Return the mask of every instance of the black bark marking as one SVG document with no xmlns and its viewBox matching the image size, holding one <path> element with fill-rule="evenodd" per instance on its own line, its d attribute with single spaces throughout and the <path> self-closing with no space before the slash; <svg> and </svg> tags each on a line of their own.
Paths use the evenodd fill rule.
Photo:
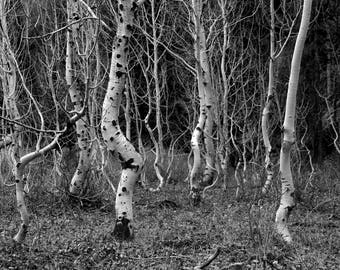
<svg viewBox="0 0 340 270">
<path fill-rule="evenodd" d="M 127 30 L 131 32 L 133 28 L 134 27 L 130 24 L 129 24 L 126 26 Z"/>
<path fill-rule="evenodd" d="M 118 63 L 117 64 L 118 69 L 119 68 L 123 67 L 122 64 Z"/>
<path fill-rule="evenodd" d="M 119 8 L 122 12 L 124 9 L 124 5 L 123 4 L 119 4 Z"/>
<path fill-rule="evenodd" d="M 131 9 L 132 11 L 136 10 L 138 6 L 136 2 L 134 1 L 132 4 L 132 8 Z"/>
<path fill-rule="evenodd" d="M 110 141 L 113 142 L 114 141 L 114 137 L 110 137 Z"/>
<path fill-rule="evenodd" d="M 113 126 L 117 126 L 117 121 L 115 120 L 113 120 L 112 123 Z"/>
<path fill-rule="evenodd" d="M 134 160 L 135 159 L 131 158 L 130 159 L 126 161 L 122 161 L 121 163 L 122 169 L 136 169 L 134 168 L 139 167 L 134 165 L 133 166 Z"/>
<path fill-rule="evenodd" d="M 120 54 L 117 54 L 116 58 L 117 57 L 118 60 L 121 56 Z"/>
<path fill-rule="evenodd" d="M 129 240 L 133 238 L 132 227 L 129 223 L 130 223 L 130 220 L 124 217 L 119 217 L 116 221 L 115 227 L 113 233 L 114 237 L 115 237 L 119 240 L 123 241 L 124 240 Z"/>
<path fill-rule="evenodd" d="M 199 127 L 196 127 L 196 129 L 200 132 L 203 130 Z"/>
<path fill-rule="evenodd" d="M 118 71 L 117 70 L 116 75 L 118 79 L 122 77 L 125 73 L 126 72 Z"/>
<path fill-rule="evenodd" d="M 126 192 L 127 191 L 126 187 L 122 187 L 122 192 Z"/>
<path fill-rule="evenodd" d="M 133 165 L 134 161 L 134 159 L 133 158 L 128 159 L 130 160 L 124 161 L 125 160 L 121 161 L 121 165 L 123 170 L 126 169 L 135 170 L 133 171 L 138 171 L 140 169 L 139 165 Z"/>
<path fill-rule="evenodd" d="M 292 212 L 292 210 L 293 210 L 295 206 L 288 206 L 287 209 L 287 217 L 289 217 Z"/>
</svg>

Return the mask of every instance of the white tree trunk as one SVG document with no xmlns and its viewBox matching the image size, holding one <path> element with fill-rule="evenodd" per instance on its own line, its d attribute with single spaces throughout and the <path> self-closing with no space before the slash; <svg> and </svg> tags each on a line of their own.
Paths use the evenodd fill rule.
<svg viewBox="0 0 340 270">
<path fill-rule="evenodd" d="M 211 82 L 210 69 L 208 61 L 205 34 L 203 26 L 201 22 L 202 8 L 202 0 L 192 0 L 193 15 L 193 19 L 195 27 L 195 45 L 194 43 L 195 50 L 197 83 L 200 103 L 200 112 L 198 122 L 192 135 L 191 142 L 192 151 L 194 156 L 194 162 L 189 176 L 190 182 L 190 197 L 193 201 L 193 205 L 197 205 L 201 199 L 201 191 L 203 187 L 212 183 L 213 178 L 213 174 L 215 170 L 215 152 L 212 134 L 212 130 L 214 117 L 213 110 L 213 99 L 211 89 Z M 204 131 L 204 142 L 206 149 L 206 165 L 202 181 L 199 181 L 198 171 L 201 166 L 201 158 L 200 139 Z"/>
<path fill-rule="evenodd" d="M 118 20 L 117 31 L 113 46 L 109 81 L 103 105 L 101 129 L 104 140 L 109 150 L 118 152 L 119 157 L 122 167 L 122 171 L 116 197 L 116 224 L 114 230 L 114 235 L 121 239 L 128 239 L 133 237 L 133 218 L 132 199 L 135 183 L 143 167 L 143 160 L 140 154 L 136 151 L 134 147 L 126 138 L 121 131 L 118 120 L 120 104 L 127 76 L 128 60 L 127 62 L 128 50 L 128 45 L 131 34 L 133 15 L 133 0 L 118 0 Z"/>
<path fill-rule="evenodd" d="M 301 60 L 305 41 L 310 19 L 312 0 L 304 0 L 302 17 L 299 32 L 296 41 L 292 61 L 286 103 L 286 108 L 283 129 L 284 127 L 284 135 L 280 155 L 280 171 L 282 187 L 282 191 L 280 205 L 276 214 L 276 223 L 278 232 L 286 242 L 292 242 L 292 238 L 288 229 L 287 223 L 288 221 L 289 215 L 295 206 L 294 193 L 295 190 L 290 165 L 290 154 L 292 145 L 295 143 L 296 139 L 295 128 L 296 96 L 298 85 Z"/>
<path fill-rule="evenodd" d="M 0 0 L 0 24 L 1 22 L 0 33 L 0 76 L 2 84 L 2 88 L 4 95 L 4 100 L 7 116 L 11 119 L 16 120 L 20 120 L 20 114 L 17 105 L 16 78 L 16 67 L 13 61 L 10 45 L 10 40 L 8 35 L 8 31 L 6 15 L 7 9 L 5 0 Z M 17 208 L 21 216 L 22 223 L 18 233 L 14 238 L 15 241 L 22 242 L 26 235 L 29 222 L 29 216 L 25 202 L 25 191 L 24 193 L 25 182 L 23 174 L 23 170 L 20 169 L 20 164 L 18 161 L 22 144 L 19 132 L 22 128 L 18 125 L 14 125 L 10 135 L 11 144 L 9 148 L 9 155 L 10 157 L 13 175 L 16 183 L 16 194 Z"/>
<path fill-rule="evenodd" d="M 79 158 L 77 167 L 70 184 L 70 194 L 81 194 L 90 169 L 91 161 L 91 156 L 90 135 L 88 125 L 88 119 L 86 114 L 76 122 L 76 130 L 79 150 Z M 81 46 L 78 43 L 76 37 L 80 34 L 79 24 L 73 24 L 71 27 L 72 30 L 67 31 L 66 63 L 66 70 L 65 75 L 71 101 L 76 111 L 80 111 L 84 104 L 84 88 L 81 92 L 81 85 L 78 85 L 77 76 L 75 76 L 76 62 L 76 57 L 80 57 L 77 53 L 76 49 L 80 50 Z M 68 0 L 67 3 L 67 7 L 68 23 L 70 24 L 78 19 L 77 14 L 79 17 L 79 5 L 78 1 Z"/>
<path fill-rule="evenodd" d="M 200 43 L 200 57 L 202 72 L 203 81 L 202 84 L 205 97 L 206 116 L 206 120 L 204 126 L 204 144 L 206 152 L 205 159 L 206 164 L 203 176 L 203 186 L 211 185 L 213 181 L 215 170 L 216 172 L 215 163 L 215 150 L 213 138 L 214 111 L 214 102 L 212 88 L 210 69 L 207 52 L 206 39 L 204 29 L 202 24 L 200 24 L 200 35 L 199 39 Z"/>
<path fill-rule="evenodd" d="M 272 147 L 270 142 L 269 133 L 269 117 L 271 112 L 273 101 L 274 96 L 273 95 L 273 90 L 275 82 L 274 73 L 274 65 L 275 43 L 275 35 L 274 28 L 275 30 L 274 18 L 275 14 L 274 5 L 274 0 L 270 0 L 270 15 L 271 19 L 270 30 L 270 50 L 269 69 L 268 74 L 269 72 L 268 88 L 267 97 L 264 109 L 263 110 L 261 122 L 263 140 L 265 148 L 265 160 L 266 180 L 264 185 L 262 189 L 262 193 L 266 194 L 271 184 L 273 176 L 273 164 L 271 159 L 271 155 Z"/>
</svg>

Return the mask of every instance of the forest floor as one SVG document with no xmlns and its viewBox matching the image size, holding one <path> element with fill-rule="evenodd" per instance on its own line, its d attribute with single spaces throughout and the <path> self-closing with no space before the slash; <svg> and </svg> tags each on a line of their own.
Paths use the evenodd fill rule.
<svg viewBox="0 0 340 270">
<path fill-rule="evenodd" d="M 174 181 L 159 193 L 152 193 L 137 185 L 134 198 L 135 236 L 133 241 L 121 243 L 112 238 L 113 225 L 115 217 L 114 208 L 114 195 L 110 196 L 107 188 L 101 199 L 90 202 L 71 199 L 60 192 L 54 192 L 47 171 L 50 166 L 38 166 L 41 171 L 35 174 L 46 175 L 33 183 L 27 198 L 28 208 L 31 214 L 31 224 L 24 244 L 16 244 L 12 240 L 20 224 L 20 217 L 16 209 L 14 188 L 5 186 L 0 182 L 0 269 L 179 269 L 191 269 L 205 261 L 218 250 L 219 254 L 213 262 L 204 269 L 309 269 L 340 269 L 340 170 L 338 160 L 319 166 L 306 192 L 299 197 L 299 203 L 290 218 L 290 229 L 295 242 L 290 245 L 284 243 L 274 230 L 275 211 L 278 205 L 278 183 L 274 183 L 274 187 L 267 197 L 258 200 L 254 199 L 254 190 L 246 193 L 242 200 L 236 203 L 234 185 L 231 181 L 227 190 L 223 191 L 219 184 L 207 192 L 204 201 L 200 207 L 193 207 L 188 202 L 188 186 L 183 181 L 187 173 L 183 161 L 178 160 L 178 168 L 174 174 Z"/>
</svg>

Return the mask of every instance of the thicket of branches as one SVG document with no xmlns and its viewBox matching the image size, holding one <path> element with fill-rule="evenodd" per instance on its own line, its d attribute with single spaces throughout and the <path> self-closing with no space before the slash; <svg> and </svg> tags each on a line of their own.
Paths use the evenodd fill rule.
<svg viewBox="0 0 340 270">
<path fill-rule="evenodd" d="M 151 2 L 147 0 L 135 15 L 135 25 L 130 44 L 129 73 L 124 104 L 130 104 L 122 109 L 122 128 L 131 133 L 131 140 L 137 144 L 138 136 L 142 139 L 144 146 L 152 146 L 152 141 L 145 125 L 146 118 L 157 139 L 159 135 L 156 131 L 156 79 L 160 89 L 160 111 L 162 138 L 165 147 L 173 146 L 180 152 L 190 152 L 190 138 L 199 112 L 194 69 L 196 65 L 193 44 L 193 26 L 190 17 L 190 7 L 186 1 L 155 1 L 155 20 L 153 24 Z M 270 10 L 266 1 L 227 1 L 204 1 L 203 22 L 207 37 L 207 49 L 210 64 L 215 105 L 214 139 L 217 149 L 223 148 L 225 132 L 229 133 L 228 139 L 236 159 L 241 159 L 242 151 L 259 163 L 263 163 L 264 151 L 261 132 L 261 115 L 265 103 L 268 81 L 268 65 L 270 57 Z M 57 131 L 66 126 L 73 109 L 65 80 L 66 34 L 69 28 L 67 20 L 66 1 L 33 1 L 7 1 L 6 13 L 9 43 L 17 64 L 16 97 L 20 118 L 15 120 L 6 107 L 4 95 L 0 95 L 1 109 L 1 133 L 4 139 L 16 123 L 19 127 L 25 145 L 33 147 L 41 134 L 43 142 L 48 143 Z M 313 161 L 320 161 L 327 155 L 339 148 L 339 77 L 340 40 L 339 36 L 340 8 L 338 1 L 324 1 L 314 2 L 312 20 L 302 62 L 297 108 L 297 148 L 305 153 L 310 151 Z M 88 89 L 88 106 L 86 112 L 100 141 L 100 128 L 101 108 L 107 84 L 111 53 L 111 44 L 116 31 L 117 9 L 115 1 L 82 1 L 87 3 L 81 8 L 83 17 L 75 18 L 83 29 L 83 35 L 78 38 L 84 41 L 89 25 L 95 29 L 90 33 L 95 41 L 86 58 L 80 57 L 75 68 L 76 79 L 80 88 Z M 278 152 L 281 140 L 281 131 L 292 50 L 298 28 L 301 9 L 301 1 L 275 1 L 275 32 L 277 60 L 276 65 L 276 84 L 269 130 L 274 151 Z M 157 37 L 158 68 L 157 79 L 153 71 L 155 38 L 152 31 Z M 223 52 L 225 56 L 224 70 L 227 76 L 224 82 L 220 71 Z M 3 65 L 0 81 L 4 81 L 7 67 Z M 227 46 L 223 49 L 223 39 L 226 32 Z M 42 123 L 41 116 L 44 120 L 43 129 L 51 131 L 41 133 Z M 3 94 L 6 86 L 2 83 L 0 89 Z M 127 114 L 131 122 L 124 120 Z"/>
</svg>

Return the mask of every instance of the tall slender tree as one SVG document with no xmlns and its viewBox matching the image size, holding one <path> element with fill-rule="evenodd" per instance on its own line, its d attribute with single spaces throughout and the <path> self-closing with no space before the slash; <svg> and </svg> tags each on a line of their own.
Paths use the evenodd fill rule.
<svg viewBox="0 0 340 270">
<path fill-rule="evenodd" d="M 83 29 L 84 25 L 81 25 L 81 22 L 76 22 L 81 19 L 81 10 L 79 1 L 67 0 L 67 16 L 70 27 L 66 34 L 67 35 L 66 56 L 66 68 L 65 77 L 69 92 L 70 98 L 75 110 L 80 110 L 87 101 L 85 98 L 85 91 L 89 90 L 84 88 L 87 84 L 87 80 L 86 76 L 81 76 L 80 73 L 80 58 L 84 58 L 84 62 L 87 61 L 86 57 L 88 56 L 86 50 L 90 50 L 83 40 L 82 33 L 84 31 L 89 31 L 89 29 Z M 91 150 L 90 141 L 89 120 L 86 113 L 83 117 L 76 122 L 76 128 L 79 150 L 79 158 L 77 167 L 70 184 L 70 192 L 74 194 L 81 194 L 84 187 L 85 181 L 88 177 L 91 163 Z"/>
<path fill-rule="evenodd" d="M 284 135 L 280 154 L 280 174 L 282 187 L 282 191 L 280 205 L 276 214 L 276 223 L 278 232 L 286 242 L 292 242 L 292 238 L 287 225 L 289 216 L 295 205 L 294 193 L 295 189 L 293 181 L 290 163 L 290 155 L 292 147 L 296 141 L 296 131 L 295 127 L 296 115 L 296 98 L 298 86 L 301 61 L 304 46 L 309 25 L 312 4 L 312 0 L 304 0 L 302 16 L 298 35 L 296 40 L 291 66 L 288 89 L 287 93 L 285 114 L 283 128 Z"/>
<path fill-rule="evenodd" d="M 204 28 L 202 22 L 202 11 L 203 5 L 201 0 L 192 0 L 192 8 L 193 12 L 192 16 L 195 27 L 194 32 L 194 45 L 196 65 L 196 74 L 200 105 L 200 110 L 198 122 L 193 132 L 191 140 L 191 145 L 194 157 L 194 163 L 189 177 L 190 183 L 190 196 L 194 204 L 198 204 L 201 199 L 201 195 L 202 187 L 212 183 L 213 174 L 215 170 L 215 159 L 214 146 L 212 134 L 212 130 L 214 118 L 213 109 L 213 99 L 211 83 L 210 68 L 208 61 L 206 39 Z M 204 145 L 206 149 L 206 165 L 202 180 L 200 182 L 198 173 L 201 165 L 201 156 L 200 141 L 203 133 L 204 139 Z"/>
<path fill-rule="evenodd" d="M 137 5 L 133 0 L 118 0 L 118 11 L 117 30 L 113 45 L 108 87 L 103 104 L 101 129 L 104 141 L 110 151 L 117 151 L 122 167 L 122 171 L 116 197 L 116 222 L 114 230 L 114 235 L 121 239 L 128 239 L 133 237 L 133 218 L 132 199 L 134 188 L 137 178 L 141 172 L 143 165 L 143 160 L 140 154 L 136 150 L 129 140 L 127 140 L 120 128 L 119 121 L 119 110 L 124 89 L 127 77 L 129 41 L 133 24 L 133 12 Z"/>
</svg>

